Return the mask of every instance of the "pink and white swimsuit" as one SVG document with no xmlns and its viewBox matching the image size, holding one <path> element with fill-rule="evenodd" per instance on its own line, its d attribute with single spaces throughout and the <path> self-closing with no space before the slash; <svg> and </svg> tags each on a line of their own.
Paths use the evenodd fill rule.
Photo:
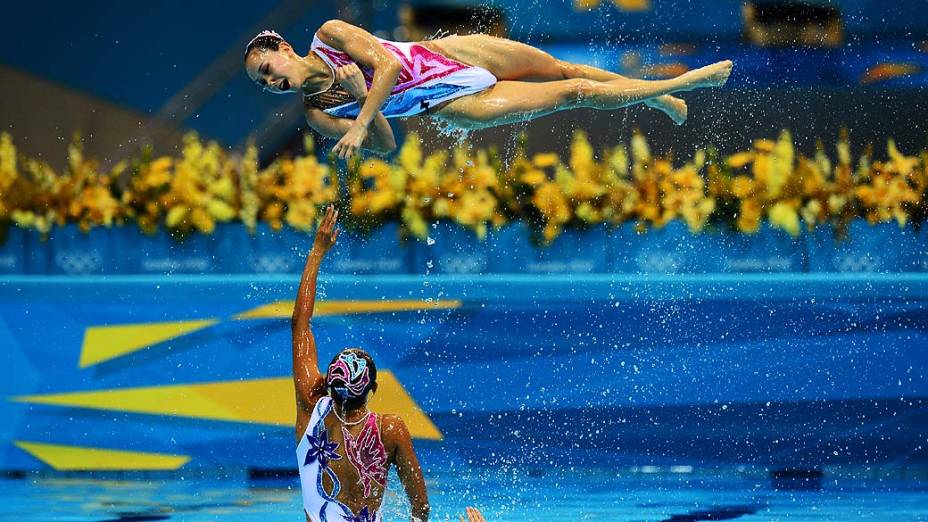
<svg viewBox="0 0 928 522">
<path fill-rule="evenodd" d="M 448 58 L 417 43 L 405 42 L 393 42 L 377 38 L 382 45 L 400 61 L 402 68 L 394 88 L 380 110 L 386 118 L 393 118 L 413 116 L 427 111 L 444 102 L 483 91 L 494 85 L 498 79 L 485 68 L 468 65 Z M 337 84 L 327 91 L 307 97 L 307 103 L 333 116 L 344 118 L 356 118 L 360 110 L 360 105 Z M 310 48 L 332 69 L 355 62 L 349 55 L 322 42 L 316 34 Z M 373 72 L 370 68 L 360 67 L 369 88 L 373 78 Z"/>
</svg>

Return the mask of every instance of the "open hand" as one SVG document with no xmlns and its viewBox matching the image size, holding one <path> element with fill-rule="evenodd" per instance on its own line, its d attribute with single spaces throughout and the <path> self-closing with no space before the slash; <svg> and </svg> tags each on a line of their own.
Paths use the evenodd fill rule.
<svg viewBox="0 0 928 522">
<path fill-rule="evenodd" d="M 335 81 L 360 103 L 368 95 L 368 88 L 364 77 L 358 65 L 352 62 L 335 69 Z"/>
<path fill-rule="evenodd" d="M 320 255 L 324 255 L 335 243 L 341 230 L 337 228 L 338 211 L 334 207 L 334 205 L 330 205 L 327 209 L 324 216 L 319 225 L 314 242 L 313 250 L 318 252 Z"/>
<path fill-rule="evenodd" d="M 486 522 L 486 520 L 482 514 L 477 508 L 471 507 L 466 507 L 467 520 L 463 516 L 459 516 L 459 522 Z"/>
<path fill-rule="evenodd" d="M 368 130 L 366 126 L 356 123 L 355 122 L 333 148 L 332 150 L 340 159 L 349 159 L 360 150 L 362 145 L 368 134 Z"/>
</svg>

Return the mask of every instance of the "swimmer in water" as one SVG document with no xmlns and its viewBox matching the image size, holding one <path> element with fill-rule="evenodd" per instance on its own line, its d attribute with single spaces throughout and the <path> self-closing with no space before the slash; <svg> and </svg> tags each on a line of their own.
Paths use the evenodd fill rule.
<svg viewBox="0 0 928 522">
<path fill-rule="evenodd" d="M 459 522 L 487 522 L 480 511 L 476 508 L 472 507 L 466 507 L 466 514 L 468 518 L 465 520 L 463 516 L 459 516 Z"/>
<path fill-rule="evenodd" d="M 324 257 L 340 235 L 336 226 L 338 213 L 330 206 L 319 226 L 300 281 L 292 319 L 293 373 L 297 404 L 295 432 L 304 511 L 308 522 L 381 522 L 381 508 L 390 466 L 395 466 L 411 505 L 411 520 L 424 522 L 428 519 L 429 507 L 424 479 L 406 426 L 400 416 L 375 414 L 367 409 L 368 398 L 377 391 L 377 369 L 371 356 L 359 348 L 345 348 L 333 358 L 324 376 L 319 372 L 316 345 L 310 324 L 313 314 L 318 273 Z"/>
<path fill-rule="evenodd" d="M 698 89 L 724 86 L 734 64 L 727 60 L 690 71 L 671 79 L 649 81 L 628 78 L 594 67 L 566 62 L 526 44 L 482 34 L 446 37 L 420 42 L 393 42 L 379 39 L 363 29 L 335 19 L 324 23 L 315 34 L 308 55 L 301 55 L 277 33 L 264 30 L 245 47 L 245 66 L 250 79 L 272 93 L 301 93 L 308 124 L 325 137 L 339 139 L 332 151 L 342 158 L 351 157 L 362 148 L 387 153 L 397 146 L 387 118 L 400 118 L 424 114 L 463 129 L 478 129 L 531 120 L 554 112 L 583 107 L 609 111 L 641 103 L 661 111 L 681 125 L 688 115 L 685 102 L 671 94 Z"/>
</svg>

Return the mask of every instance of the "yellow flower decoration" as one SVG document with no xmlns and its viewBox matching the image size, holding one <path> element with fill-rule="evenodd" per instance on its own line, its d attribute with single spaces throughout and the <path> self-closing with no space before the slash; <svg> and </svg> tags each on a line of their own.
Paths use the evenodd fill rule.
<svg viewBox="0 0 928 522">
<path fill-rule="evenodd" d="M 760 205 L 756 200 L 748 199 L 740 201 L 740 206 L 737 218 L 737 229 L 744 233 L 752 234 L 757 232 L 760 226 L 762 214 Z"/>
<path fill-rule="evenodd" d="M 511 220 L 540 218 L 544 240 L 551 242 L 568 227 L 634 222 L 639 230 L 681 220 L 695 233 L 720 220 L 744 233 L 755 233 L 764 221 L 795 236 L 804 222 L 808 229 L 827 222 L 840 226 L 857 217 L 873 223 L 894 222 L 901 226 L 926 218 L 925 197 L 928 192 L 928 150 L 908 156 L 890 139 L 882 159 L 867 148 L 855 158 L 844 130 L 830 154 L 820 142 L 811 157 L 798 153 L 787 130 L 774 140 L 756 139 L 750 149 L 725 157 L 710 149 L 681 159 L 653 154 L 645 136 L 635 131 L 630 142 L 596 152 L 585 133 L 575 132 L 565 157 L 547 151 L 528 155 L 521 137 L 515 150 L 504 153 L 463 144 L 452 149 L 427 152 L 420 137 L 410 133 L 392 161 L 376 158 L 350 160 L 345 177 L 350 216 L 366 226 L 398 220 L 407 235 L 425 238 L 433 222 L 444 219 L 471 230 L 479 237 Z M 285 226 L 307 231 L 313 228 L 321 207 L 337 200 L 341 192 L 334 165 L 319 161 L 307 136 L 305 153 L 259 166 L 257 149 L 251 144 L 238 156 L 228 153 L 216 143 L 201 141 L 194 133 L 185 137 L 179 156 L 156 156 L 151 149 L 104 172 L 97 162 L 85 155 L 78 136 L 67 147 L 67 164 L 60 173 L 43 161 L 19 154 L 9 133 L 0 133 L 0 221 L 48 233 L 52 227 L 72 223 L 86 231 L 98 226 L 118 226 L 132 220 L 148 234 L 163 226 L 177 233 L 212 233 L 218 224 L 236 221 L 253 230 L 263 221 L 276 231 Z"/>
<path fill-rule="evenodd" d="M 800 229 L 799 215 L 793 205 L 788 202 L 778 202 L 768 211 L 768 215 L 771 225 L 777 228 L 784 230 L 792 236 L 795 237 L 799 235 Z"/>
</svg>

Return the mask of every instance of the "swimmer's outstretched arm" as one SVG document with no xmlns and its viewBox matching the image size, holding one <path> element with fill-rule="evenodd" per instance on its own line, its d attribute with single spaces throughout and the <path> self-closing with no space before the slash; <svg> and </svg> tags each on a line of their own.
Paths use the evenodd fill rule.
<svg viewBox="0 0 928 522">
<path fill-rule="evenodd" d="M 348 132 L 356 120 L 334 117 L 311 105 L 307 101 L 304 105 L 304 111 L 308 124 L 319 133 L 326 137 L 340 139 Z M 396 149 L 396 141 L 391 127 L 381 112 L 377 111 L 369 132 L 362 144 L 363 148 L 384 153 L 391 152 Z M 349 92 L 357 101 L 359 105 L 363 105 L 368 96 L 368 90 L 362 74 L 357 65 L 353 63 L 338 68 L 335 72 L 337 82 Z M 339 157 L 345 157 L 346 150 L 342 149 Z"/>
<path fill-rule="evenodd" d="M 319 370 L 316 345 L 310 323 L 313 314 L 318 274 L 324 256 L 335 243 L 340 232 L 336 227 L 338 212 L 331 205 L 327 210 L 318 228 L 312 248 L 307 258 L 299 286 L 291 322 L 292 336 L 293 374 L 298 406 L 305 410 L 311 410 L 317 397 L 322 394 L 324 387 L 324 380 Z"/>
<path fill-rule="evenodd" d="M 345 134 L 333 148 L 333 151 L 341 157 L 351 157 L 360 149 L 368 132 L 368 128 L 394 88 L 402 67 L 398 59 L 388 52 L 372 34 L 360 28 L 339 20 L 331 20 L 324 23 L 316 34 L 322 42 L 346 53 L 357 63 L 373 70 L 373 76 L 371 88 L 358 116 Z"/>
</svg>

